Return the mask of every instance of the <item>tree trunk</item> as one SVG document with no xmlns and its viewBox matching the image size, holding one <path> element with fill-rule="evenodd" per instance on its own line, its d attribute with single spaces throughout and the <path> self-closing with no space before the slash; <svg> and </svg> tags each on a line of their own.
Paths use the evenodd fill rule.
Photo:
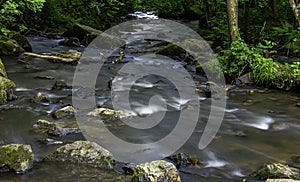
<svg viewBox="0 0 300 182">
<path fill-rule="evenodd" d="M 289 0 L 290 5 L 293 11 L 295 18 L 297 22 L 297 25 L 300 26 L 299 13 L 299 11 L 298 11 L 296 2 L 293 0 Z"/>
<path fill-rule="evenodd" d="M 227 10 L 228 18 L 229 30 L 231 41 L 233 41 L 239 38 L 238 21 L 238 0 L 227 0 Z"/>
<path fill-rule="evenodd" d="M 272 2 L 272 10 L 275 18 L 278 18 L 278 10 L 277 3 L 278 5 L 278 0 L 271 0 Z"/>
</svg>

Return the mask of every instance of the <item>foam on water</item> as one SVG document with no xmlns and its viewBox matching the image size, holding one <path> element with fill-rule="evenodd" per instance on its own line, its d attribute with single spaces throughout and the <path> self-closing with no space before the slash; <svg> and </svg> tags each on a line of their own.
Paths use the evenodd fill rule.
<svg viewBox="0 0 300 182">
<path fill-rule="evenodd" d="M 243 124 L 249 126 L 263 130 L 267 130 L 269 129 L 271 124 L 274 123 L 274 119 L 270 117 L 261 117 L 259 118 L 258 118 L 256 122 L 252 123 L 245 123 Z"/>
</svg>

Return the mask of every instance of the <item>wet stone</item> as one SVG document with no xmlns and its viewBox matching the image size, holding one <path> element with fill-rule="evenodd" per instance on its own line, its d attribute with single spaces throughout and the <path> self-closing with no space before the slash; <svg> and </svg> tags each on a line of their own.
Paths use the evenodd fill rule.
<svg viewBox="0 0 300 182">
<path fill-rule="evenodd" d="M 176 166 L 177 168 L 189 166 L 194 166 L 199 165 L 199 160 L 194 157 L 192 157 L 184 153 L 178 153 L 178 154 L 167 157 L 167 159 L 171 160 Z"/>
<path fill-rule="evenodd" d="M 111 152 L 110 152 L 96 143 L 95 142 L 85 141 L 76 141 L 76 142 L 59 147 L 54 153 L 48 156 L 45 160 L 55 161 L 68 162 L 86 164 L 93 167 L 107 169 L 111 169 L 113 168 L 115 164 L 115 160 Z"/>
<path fill-rule="evenodd" d="M 40 92 L 39 92 L 33 97 L 32 102 L 37 103 L 50 103 L 50 101 L 49 96 Z"/>
<path fill-rule="evenodd" d="M 10 145 L 5 145 L 0 147 L 0 168 L 4 168 L 4 172 L 7 168 L 8 169 L 17 173 L 23 173 L 27 171 L 33 167 L 34 154 L 33 153 L 30 145 L 16 144 L 8 144 Z"/>
<path fill-rule="evenodd" d="M 52 115 L 53 117 L 57 119 L 67 118 L 71 119 L 69 118 L 74 118 L 76 112 L 73 106 L 66 106 L 60 109 L 55 111 Z"/>
<path fill-rule="evenodd" d="M 52 88 L 52 90 L 61 90 L 68 89 L 72 89 L 72 86 L 69 86 L 66 82 L 65 80 L 59 80 L 57 81 L 56 81 Z"/>
<path fill-rule="evenodd" d="M 161 160 L 156 160 L 158 161 L 154 161 L 137 165 L 135 169 L 134 170 L 134 174 L 132 178 L 132 182 L 156 182 L 160 181 L 167 182 L 180 182 L 181 180 L 178 172 L 176 168 L 172 163 Z"/>
<path fill-rule="evenodd" d="M 278 163 L 272 163 L 270 164 L 266 164 L 252 175 L 261 179 L 270 179 L 268 178 L 275 179 L 293 179 L 300 180 L 300 170 L 296 168 L 288 166 L 289 165 Z"/>
</svg>

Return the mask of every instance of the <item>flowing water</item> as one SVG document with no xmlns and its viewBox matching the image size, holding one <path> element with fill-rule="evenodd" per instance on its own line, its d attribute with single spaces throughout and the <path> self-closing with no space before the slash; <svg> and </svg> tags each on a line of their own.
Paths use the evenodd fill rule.
<svg viewBox="0 0 300 182">
<path fill-rule="evenodd" d="M 210 110 L 211 98 L 199 97 L 201 108 L 198 124 L 189 140 L 178 152 L 183 152 L 195 157 L 200 161 L 200 167 L 180 167 L 180 174 L 183 182 L 206 181 L 241 181 L 244 177 L 251 181 L 260 181 L 247 176 L 266 162 L 284 162 L 294 155 L 299 155 L 300 135 L 300 107 L 295 106 L 300 100 L 300 94 L 291 92 L 284 92 L 276 90 L 267 90 L 263 88 L 249 88 L 228 93 L 226 112 L 219 132 L 210 145 L 203 150 L 198 149 L 198 144 Z M 59 180 L 64 181 L 130 181 L 130 176 L 123 175 L 113 171 L 101 170 L 79 165 L 40 161 L 44 157 L 61 145 L 48 145 L 44 144 L 38 141 L 47 137 L 68 143 L 85 138 L 80 134 L 74 134 L 62 137 L 51 137 L 37 131 L 32 127 L 38 119 L 44 119 L 60 123 L 66 126 L 74 124 L 74 121 L 63 121 L 53 119 L 50 113 L 68 104 L 72 104 L 71 91 L 67 89 L 59 90 L 51 89 L 56 81 L 63 79 L 71 86 L 76 65 L 49 62 L 43 59 L 35 58 L 26 58 L 19 62 L 17 57 L 2 57 L 9 77 L 18 85 L 14 93 L 18 96 L 18 100 L 10 102 L 2 108 L 0 116 L 0 144 L 19 143 L 31 145 L 35 154 L 35 164 L 33 169 L 26 174 L 18 175 L 10 173 L 0 173 L 0 181 L 55 181 Z M 165 122 L 146 132 L 140 131 L 118 124 L 110 126 L 112 132 L 122 138 L 132 142 L 140 143 L 157 140 L 172 130 L 175 125 L 172 121 L 178 116 L 178 112 L 182 110 L 187 101 L 177 98 L 173 87 L 167 85 L 164 79 L 150 76 L 140 80 L 131 88 L 135 96 L 132 101 L 135 109 L 134 113 L 141 116 L 158 114 L 164 109 L 153 105 L 147 105 L 149 100 L 145 99 L 155 95 L 162 95 L 166 94 L 174 100 L 168 102 L 171 114 L 166 115 Z M 111 106 L 111 97 L 108 83 L 122 64 L 108 64 L 103 67 L 96 84 L 96 100 L 98 106 Z M 49 53 L 54 51 L 70 49 L 70 47 L 58 46 L 59 39 L 49 39 L 41 37 L 29 36 L 35 53 Z M 149 44 L 154 45 L 159 44 L 153 40 L 132 43 L 127 46 L 125 60 L 145 64 L 157 64 L 145 59 L 140 60 L 134 57 L 139 53 L 131 50 L 149 48 Z M 31 103 L 31 99 L 39 92 L 46 94 L 50 97 L 52 103 L 48 104 Z M 120 91 L 124 91 L 126 81 L 116 86 Z M 51 76 L 50 79 L 40 79 L 45 76 Z M 184 63 L 178 61 L 178 65 Z M 134 132 L 134 136 L 129 135 Z M 155 46 L 151 47 L 155 50 Z"/>
</svg>

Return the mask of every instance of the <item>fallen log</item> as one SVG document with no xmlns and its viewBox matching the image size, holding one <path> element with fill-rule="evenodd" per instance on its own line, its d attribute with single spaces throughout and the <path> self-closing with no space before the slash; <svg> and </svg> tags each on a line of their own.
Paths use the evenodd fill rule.
<svg viewBox="0 0 300 182">
<path fill-rule="evenodd" d="M 65 51 L 54 53 L 50 55 L 38 54 L 29 52 L 25 52 L 24 55 L 27 56 L 31 56 L 44 59 L 55 60 L 67 63 L 71 63 L 76 62 L 79 60 L 81 53 L 73 50 L 68 50 L 70 51 Z M 65 54 L 67 55 L 64 55 Z"/>
</svg>

